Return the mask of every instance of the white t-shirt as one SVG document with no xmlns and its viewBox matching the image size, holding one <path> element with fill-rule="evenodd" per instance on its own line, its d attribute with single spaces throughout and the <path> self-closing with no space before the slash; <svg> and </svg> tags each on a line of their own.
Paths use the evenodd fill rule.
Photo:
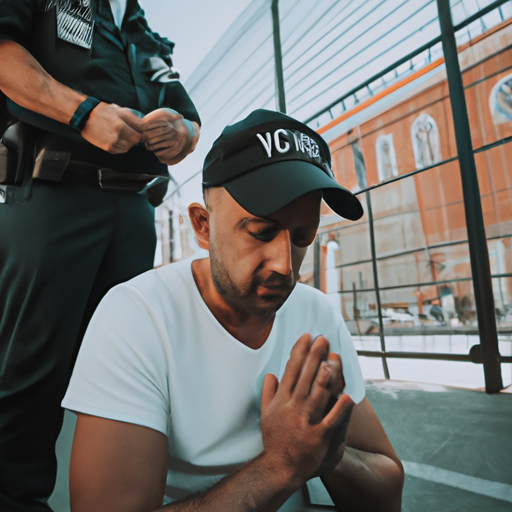
<svg viewBox="0 0 512 512">
<path fill-rule="evenodd" d="M 347 394 L 357 403 L 364 398 L 364 383 L 353 344 L 341 315 L 335 311 L 325 295 L 306 285 L 298 284 L 277 314 L 267 341 L 257 350 L 250 349 L 228 333 L 215 318 L 203 300 L 195 283 L 191 268 L 191 258 L 143 274 L 110 290 L 94 314 L 84 338 L 68 390 L 62 404 L 66 409 L 149 427 L 169 436 L 169 458 L 166 501 L 176 500 L 209 487 L 243 463 L 257 456 L 262 450 L 260 427 L 260 400 L 262 383 L 265 373 L 273 373 L 281 378 L 292 347 L 299 337 L 307 331 L 314 336 L 322 334 L 330 341 L 330 350 L 341 354 Z M 302 503 L 302 493 L 296 493 L 281 510 L 298 510 Z"/>
<path fill-rule="evenodd" d="M 124 16 L 126 9 L 127 0 L 109 0 L 110 2 L 111 8 L 115 23 L 118 28 L 121 28 Z"/>
</svg>

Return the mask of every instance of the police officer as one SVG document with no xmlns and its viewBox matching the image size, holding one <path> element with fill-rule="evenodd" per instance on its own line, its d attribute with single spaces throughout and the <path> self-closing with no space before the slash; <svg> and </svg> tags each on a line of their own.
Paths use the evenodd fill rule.
<svg viewBox="0 0 512 512">
<path fill-rule="evenodd" d="M 0 172 L 0 407 L 0 511 L 49 511 L 47 501 L 55 482 L 56 464 L 54 446 L 63 419 L 60 406 L 82 335 L 95 306 L 110 287 L 152 267 L 155 247 L 154 205 L 161 201 L 168 176 L 167 166 L 179 162 L 194 149 L 199 136 L 200 122 L 196 109 L 178 79 L 170 58 L 173 44 L 150 31 L 137 0 L 0 0 L 0 90 L 5 94 L 10 113 L 18 121 L 4 134 L 4 172 Z"/>
</svg>

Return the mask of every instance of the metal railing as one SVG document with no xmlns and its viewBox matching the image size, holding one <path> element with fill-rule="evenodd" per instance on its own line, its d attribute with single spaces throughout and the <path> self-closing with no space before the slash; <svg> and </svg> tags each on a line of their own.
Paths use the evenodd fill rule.
<svg viewBox="0 0 512 512">
<path fill-rule="evenodd" d="M 503 387 L 501 363 L 512 363 L 512 357 L 500 355 L 499 350 L 492 281 L 496 277 L 512 277 L 512 274 L 491 275 L 479 187 L 474 154 L 511 141 L 512 136 L 474 150 L 466 141 L 472 141 L 461 71 L 459 65 L 455 33 L 506 3 L 506 0 L 495 1 L 454 27 L 452 23 L 449 0 L 437 0 L 441 34 L 427 43 L 387 67 L 344 94 L 320 111 L 306 120 L 310 125 L 337 106 L 354 97 L 363 89 L 371 90 L 371 86 L 405 63 L 412 63 L 417 56 L 429 51 L 436 45 L 442 44 L 450 94 L 458 156 L 387 180 L 360 190 L 357 194 L 364 195 L 366 200 L 371 253 L 371 258 L 364 261 L 372 264 L 374 288 L 364 289 L 376 293 L 376 310 L 378 317 L 378 329 L 381 351 L 358 350 L 359 355 L 381 358 L 385 378 L 390 378 L 387 358 L 428 359 L 451 361 L 469 361 L 483 364 L 486 392 L 493 393 L 500 391 Z M 469 246 L 472 277 L 466 280 L 473 280 L 480 344 L 472 347 L 468 354 L 430 353 L 387 351 L 381 300 L 381 291 L 387 289 L 379 287 L 378 259 L 375 247 L 374 221 L 370 192 L 375 189 L 455 160 L 459 161 L 468 235 L 466 242 Z M 320 286 L 320 243 L 318 238 L 314 249 L 315 261 L 315 286 Z M 425 283 L 413 283 L 402 287 L 425 286 Z M 446 281 L 433 281 L 431 285 L 440 285 Z M 362 262 L 352 262 L 346 266 L 357 264 Z"/>
</svg>

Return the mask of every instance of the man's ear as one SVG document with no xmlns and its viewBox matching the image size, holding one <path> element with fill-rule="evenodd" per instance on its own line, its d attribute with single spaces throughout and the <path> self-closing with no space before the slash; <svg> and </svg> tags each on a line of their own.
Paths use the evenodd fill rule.
<svg viewBox="0 0 512 512">
<path fill-rule="evenodd" d="M 195 234 L 198 245 L 203 249 L 209 250 L 209 239 L 210 235 L 209 216 L 209 212 L 200 204 L 194 201 L 188 208 L 189 217 Z"/>
</svg>

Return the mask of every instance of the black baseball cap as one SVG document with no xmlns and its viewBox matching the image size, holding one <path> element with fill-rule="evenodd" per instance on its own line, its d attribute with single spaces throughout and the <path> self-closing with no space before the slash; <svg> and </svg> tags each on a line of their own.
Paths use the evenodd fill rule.
<svg viewBox="0 0 512 512">
<path fill-rule="evenodd" d="M 354 194 L 337 183 L 331 168 L 331 159 L 328 145 L 320 135 L 306 125 L 282 113 L 260 109 L 251 113 L 247 118 L 225 128 L 206 156 L 203 168 L 203 188 L 223 186 L 243 208 L 255 216 L 265 217 L 280 209 L 299 197 L 311 191 L 322 191 L 323 198 L 330 208 L 339 215 L 350 220 L 357 220 L 364 214 L 361 204 Z"/>
</svg>

